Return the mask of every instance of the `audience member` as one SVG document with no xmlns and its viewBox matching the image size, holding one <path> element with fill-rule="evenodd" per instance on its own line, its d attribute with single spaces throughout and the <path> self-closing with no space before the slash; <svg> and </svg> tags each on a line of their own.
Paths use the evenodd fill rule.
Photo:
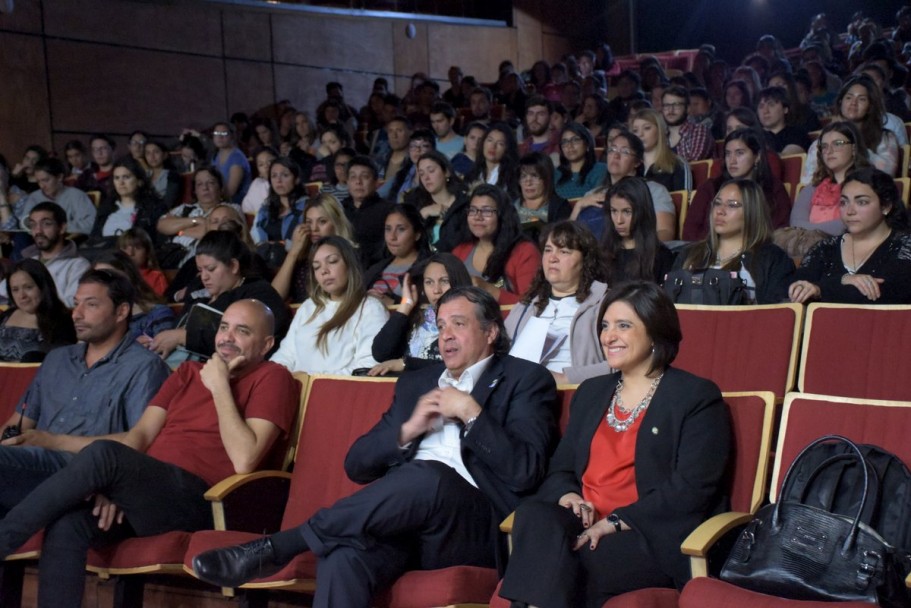
<svg viewBox="0 0 911 608">
<path fill-rule="evenodd" d="M 33 207 L 25 223 L 35 243 L 24 249 L 21 256 L 25 259 L 35 259 L 42 263 L 53 277 L 59 296 L 68 307 L 72 307 L 80 277 L 90 266 L 89 262 L 78 255 L 75 242 L 67 239 L 68 227 L 66 213 L 58 204 L 50 202 L 42 202 Z M 6 291 L 5 278 L 0 284 L 0 292 Z"/>
<path fill-rule="evenodd" d="M 768 205 L 768 213 L 773 229 L 788 226 L 791 210 L 791 200 L 782 182 L 772 175 L 768 164 L 764 138 L 761 132 L 754 129 L 745 128 L 733 131 L 727 135 L 724 141 L 724 169 L 719 177 L 711 177 L 697 188 L 690 203 L 684 224 L 682 236 L 684 240 L 693 241 L 705 238 L 709 233 L 715 217 L 714 200 L 722 185 L 733 179 L 748 179 L 757 183 L 763 190 L 763 202 Z"/>
<path fill-rule="evenodd" d="M 233 125 L 222 122 L 214 125 L 212 134 L 216 152 L 212 159 L 213 167 L 221 174 L 223 186 L 223 193 L 227 200 L 238 205 L 242 202 L 251 182 L 251 168 L 243 152 L 237 147 L 234 137 Z"/>
<path fill-rule="evenodd" d="M 67 178 L 77 178 L 85 171 L 90 170 L 90 163 L 87 152 L 82 141 L 75 139 L 67 142 L 64 147 L 64 154 L 68 170 Z M 75 184 L 75 180 L 71 183 Z"/>
<path fill-rule="evenodd" d="M 179 204 L 182 188 L 182 182 L 180 174 L 172 168 L 167 147 L 162 142 L 150 140 L 146 142 L 144 150 L 145 165 L 148 172 L 148 179 L 151 186 L 163 201 L 167 210 Z"/>
<path fill-rule="evenodd" d="M 555 171 L 550 157 L 543 152 L 530 152 L 519 160 L 519 179 L 520 195 L 514 202 L 523 230 L 535 237 L 545 225 L 569 218 L 572 210 L 567 200 L 558 194 L 555 189 Z"/>
<path fill-rule="evenodd" d="M 464 178 L 469 176 L 474 169 L 477 160 L 488 128 L 482 123 L 478 122 L 472 122 L 467 127 L 465 131 L 464 142 L 464 149 L 452 158 L 452 165 L 456 174 Z"/>
<path fill-rule="evenodd" d="M 86 192 L 91 191 L 100 191 L 103 197 L 110 194 L 112 190 L 111 181 L 114 159 L 115 142 L 105 134 L 95 134 L 90 141 L 90 149 L 93 161 L 90 169 L 83 172 L 77 180 L 76 187 Z"/>
<path fill-rule="evenodd" d="M 508 197 L 513 198 L 518 195 L 517 171 L 518 159 L 518 148 L 514 133 L 507 123 L 497 122 L 490 125 L 484 135 L 473 170 L 465 179 L 472 187 L 481 184 L 489 184 L 500 188 Z"/>
<path fill-rule="evenodd" d="M 514 355 L 544 365 L 554 377 L 556 382 L 577 384 L 583 380 L 610 372 L 598 342 L 599 326 L 596 317 L 598 306 L 608 288 L 604 281 L 604 263 L 597 241 L 587 228 L 571 221 L 561 221 L 544 228 L 539 241 L 542 251 L 541 264 L 528 290 L 510 312 L 505 321 L 506 331 L 512 342 Z"/>
<path fill-rule="evenodd" d="M 668 145 L 667 134 L 667 126 L 662 115 L 657 111 L 650 109 L 643 109 L 632 115 L 632 132 L 642 141 L 644 148 L 643 164 L 644 178 L 658 182 L 669 191 L 692 190 L 692 175 L 686 162 L 679 158 Z"/>
<path fill-rule="evenodd" d="M 836 98 L 837 119 L 853 122 L 866 145 L 870 163 L 876 168 L 894 176 L 898 168 L 898 157 L 899 149 L 895 135 L 883 127 L 884 110 L 880 90 L 869 76 L 859 75 L 847 80 Z M 814 142 L 808 150 L 807 157 L 800 183 L 809 184 L 817 167 L 817 150 L 818 142 Z"/>
<path fill-rule="evenodd" d="M 284 260 L 286 248 L 290 248 L 293 230 L 303 220 L 303 210 L 306 199 L 300 169 L 289 157 L 281 157 L 272 161 L 269 172 L 270 178 L 270 187 L 268 197 L 257 214 L 250 230 L 252 240 L 258 246 L 257 250 L 271 268 L 278 268 Z"/>
<path fill-rule="evenodd" d="M 750 179 L 736 178 L 722 184 L 711 204 L 711 227 L 706 238 L 689 246 L 678 254 L 675 267 L 696 272 L 703 269 L 714 268 L 735 273 L 744 282 L 749 303 L 770 304 L 779 303 L 788 299 L 788 288 L 794 272 L 794 264 L 784 251 L 772 243 L 772 228 L 769 215 L 769 209 L 762 189 L 758 183 Z"/>
<path fill-rule="evenodd" d="M 47 160 L 48 156 L 47 152 L 43 147 L 36 145 L 31 145 L 27 147 L 22 160 L 14 166 L 10 174 L 9 186 L 18 188 L 21 194 L 28 194 L 39 189 L 35 170 L 38 163 Z"/>
<path fill-rule="evenodd" d="M 596 160 L 594 139 L 585 127 L 575 122 L 571 122 L 565 125 L 560 135 L 560 152 L 559 165 L 556 170 L 555 179 L 555 189 L 557 194 L 566 199 L 575 199 L 584 195 L 602 182 L 606 173 L 606 165 Z"/>
<path fill-rule="evenodd" d="M 156 225 L 160 217 L 167 213 L 168 209 L 163 200 L 151 186 L 145 170 L 131 157 L 124 157 L 114 163 L 112 173 L 114 196 L 103 201 L 99 207 L 87 246 L 98 248 L 113 248 L 120 234 L 135 227 L 142 229 L 151 236 L 157 238 Z"/>
<path fill-rule="evenodd" d="M 438 342 L 439 331 L 436 322 L 436 307 L 441 296 L 451 288 L 471 286 L 471 280 L 462 261 L 448 253 L 436 253 L 414 264 L 409 271 L 403 275 L 403 297 L 373 341 L 372 355 L 379 363 L 367 373 L 371 376 L 397 374 L 422 368 L 442 360 Z"/>
<path fill-rule="evenodd" d="M 339 201 L 344 200 L 348 195 L 347 175 L 349 162 L 358 154 L 353 148 L 347 147 L 340 149 L 332 155 L 327 162 L 332 166 L 333 170 L 321 187 L 319 191 L 322 194 L 329 194 Z"/>
<path fill-rule="evenodd" d="M 559 132 L 552 131 L 550 128 L 553 105 L 548 99 L 539 95 L 533 95 L 526 100 L 524 120 L 524 129 L 525 139 L 520 143 L 518 148 L 520 156 L 525 156 L 532 152 L 539 152 L 555 158 L 560 152 L 559 137 Z"/>
<path fill-rule="evenodd" d="M 429 241 L 437 251 L 451 251 L 455 246 L 469 238 L 467 222 L 468 197 L 464 183 L 455 172 L 446 157 L 438 151 L 425 152 L 418 160 L 417 169 L 419 185 L 405 197 L 405 203 L 417 207 L 427 226 Z"/>
<path fill-rule="evenodd" d="M 378 299 L 386 306 L 396 305 L 405 297 L 410 296 L 403 288 L 404 278 L 413 265 L 430 255 L 430 246 L 423 218 L 418 208 L 412 205 L 395 204 L 389 211 L 385 219 L 385 251 L 382 259 L 366 270 L 364 274 L 364 286 L 368 294 Z"/>
<path fill-rule="evenodd" d="M 133 262 L 142 278 L 158 296 L 163 296 L 168 287 L 168 280 L 160 269 L 151 238 L 147 232 L 141 228 L 134 227 L 120 234 L 117 239 L 117 248 L 126 254 Z"/>
<path fill-rule="evenodd" d="M 618 372 L 590 379 L 577 388 L 568 425 L 542 485 L 534 497 L 523 502 L 516 512 L 511 556 L 499 595 L 514 601 L 513 606 L 602 606 L 607 599 L 623 592 L 646 587 L 680 587 L 691 575 L 687 559 L 678 549 L 683 541 L 701 522 L 727 508 L 725 476 L 732 443 L 729 415 L 717 385 L 672 367 L 682 337 L 676 311 L 669 298 L 653 283 L 633 282 L 612 290 L 598 310 L 599 338 L 607 365 Z M 662 437 L 667 432 L 679 439 L 671 445 Z"/>
<path fill-rule="evenodd" d="M 604 277 L 607 284 L 613 286 L 630 280 L 650 281 L 660 285 L 674 264 L 674 255 L 659 239 L 655 211 L 647 181 L 637 177 L 624 177 L 611 185 L 605 194 L 605 204 L 603 214 L 609 218 L 601 238 L 603 255 L 606 268 Z"/>
<path fill-rule="evenodd" d="M 494 186 L 482 183 L 472 191 L 467 216 L 472 239 L 457 246 L 452 253 L 463 260 L 474 285 L 482 288 L 502 304 L 516 303 L 530 285 L 540 263 L 540 256 L 536 246 L 522 235 L 516 210 L 505 192 Z"/>
<path fill-rule="evenodd" d="M 301 371 L 309 373 L 350 374 L 355 370 L 374 367 L 377 363 L 370 354 L 374 338 L 387 320 L 388 313 L 380 300 L 366 293 L 365 287 L 356 252 L 349 241 L 339 236 L 326 236 L 312 247 L 309 260 L 310 273 L 309 280 L 310 296 L 296 313 L 288 333 L 271 359 L 292 371 Z"/>
<path fill-rule="evenodd" d="M 759 92 L 757 112 L 760 123 L 768 136 L 773 150 L 782 155 L 805 153 L 810 144 L 810 139 L 806 131 L 801 128 L 788 123 L 788 117 L 790 110 L 790 103 L 786 89 L 777 87 L 768 87 Z"/>
<path fill-rule="evenodd" d="M 25 228 L 24 221 L 37 204 L 51 202 L 61 207 L 66 213 L 68 228 L 71 235 L 89 235 L 96 217 L 96 208 L 86 194 L 79 189 L 65 185 L 66 169 L 62 162 L 55 158 L 48 158 L 37 163 L 32 170 L 39 188 L 17 202 L 11 211 L 17 221 L 10 219 L 4 223 L 4 228 Z"/>
<path fill-rule="evenodd" d="M 436 149 L 442 153 L 450 160 L 456 155 L 462 151 L 464 146 L 464 139 L 454 131 L 454 125 L 456 117 L 454 108 L 449 104 L 445 102 L 437 102 L 432 107 L 430 113 L 430 123 L 436 137 Z"/>
<path fill-rule="evenodd" d="M 348 220 L 352 226 L 362 268 L 368 268 L 381 259 L 384 245 L 384 226 L 383 221 L 391 207 L 391 203 L 384 201 L 377 192 L 377 169 L 371 159 L 362 155 L 350 160 L 348 168 L 348 178 L 349 196 L 341 202 Z"/>
<path fill-rule="evenodd" d="M 291 247 L 284 261 L 272 280 L 272 285 L 282 298 L 293 303 L 301 303 L 309 297 L 309 278 L 311 271 L 309 264 L 311 249 L 323 239 L 329 236 L 338 236 L 350 242 L 355 246 L 353 229 L 340 204 L 335 198 L 327 194 L 321 194 L 307 202 L 304 208 L 304 220 L 294 229 L 291 240 Z"/>
<path fill-rule="evenodd" d="M 845 234 L 831 237 L 820 242 L 807 253 L 795 275 L 796 281 L 790 285 L 789 293 L 791 301 L 804 303 L 813 300 L 854 304 L 911 304 L 911 283 L 907 280 L 911 258 L 911 237 L 908 232 L 909 225 L 907 213 L 891 176 L 874 168 L 869 167 L 849 173 L 841 185 L 840 214 L 846 228 Z"/>
<path fill-rule="evenodd" d="M 59 298 L 53 278 L 41 262 L 31 259 L 25 259 L 12 266 L 6 286 L 9 307 L 0 314 L 0 361 L 31 363 L 43 361 L 48 352 L 57 347 L 75 343 L 76 335 L 70 313 Z"/>
<path fill-rule="evenodd" d="M 275 149 L 268 147 L 254 149 L 253 158 L 256 169 L 257 175 L 252 181 L 241 203 L 241 209 L 246 215 L 256 216 L 268 197 L 270 189 L 270 177 L 269 172 L 272 162 L 280 156 Z"/>
<path fill-rule="evenodd" d="M 668 126 L 668 143 L 671 149 L 678 157 L 687 162 L 711 158 L 714 148 L 714 142 L 709 129 L 693 121 L 689 120 L 688 111 L 690 96 L 686 88 L 674 85 L 668 88 L 663 92 L 661 111 Z"/>
<path fill-rule="evenodd" d="M 280 465 L 297 409 L 300 388 L 288 372 L 263 360 L 273 344 L 271 313 L 262 303 L 248 300 L 234 304 L 225 314 L 217 335 L 216 354 L 205 366 L 194 362 L 179 369 L 150 401 L 138 423 L 131 430 L 91 444 L 71 459 L 67 465 L 39 486 L 0 522 L 0 555 L 8 555 L 39 530 L 45 529 L 38 583 L 39 605 L 80 606 L 84 587 L 86 555 L 90 546 L 134 536 L 149 536 L 176 530 L 189 531 L 212 528 L 211 507 L 203 495 L 211 485 L 231 475 Z M 94 503 L 86 503 L 86 496 L 95 496 Z"/>
</svg>

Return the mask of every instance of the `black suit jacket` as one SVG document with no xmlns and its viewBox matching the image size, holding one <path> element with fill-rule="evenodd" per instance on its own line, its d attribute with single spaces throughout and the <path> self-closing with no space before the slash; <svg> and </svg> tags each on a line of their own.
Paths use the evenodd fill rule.
<svg viewBox="0 0 911 608">
<path fill-rule="evenodd" d="M 680 545 L 687 535 L 709 516 L 727 509 L 728 503 L 724 481 L 731 445 L 730 417 L 718 387 L 712 382 L 670 367 L 657 389 L 641 423 L 635 447 L 635 470 L 638 501 L 616 510 L 622 520 L 645 537 L 651 551 L 662 570 L 681 584 L 690 577 L 688 563 L 680 551 Z M 590 379 L 580 385 L 573 399 L 569 424 L 553 458 L 548 475 L 537 497 L 554 502 L 569 491 L 581 494 L 581 478 L 588 465 L 592 439 L 605 415 L 620 375 L 619 373 Z"/>
<path fill-rule="evenodd" d="M 462 458 L 478 487 L 488 498 L 496 515 L 501 519 L 514 510 L 520 499 L 533 493 L 544 476 L 555 433 L 554 417 L 555 383 L 550 373 L 542 366 L 508 356 L 495 356 L 475 385 L 472 396 L 483 409 L 467 436 L 462 436 Z M 390 408 L 372 429 L 353 444 L 346 458 L 345 467 L 348 476 L 355 482 L 368 483 L 382 477 L 390 468 L 404 464 L 413 458 L 423 437 L 412 442 L 406 451 L 398 446 L 400 428 L 410 417 L 420 397 L 438 386 L 438 380 L 446 367 L 440 363 L 403 375 L 397 382 L 394 400 Z"/>
</svg>

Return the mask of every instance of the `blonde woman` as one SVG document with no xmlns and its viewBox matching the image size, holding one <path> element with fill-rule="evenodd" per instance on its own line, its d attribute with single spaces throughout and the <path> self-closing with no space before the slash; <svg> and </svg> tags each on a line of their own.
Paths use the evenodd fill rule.
<svg viewBox="0 0 911 608">
<path fill-rule="evenodd" d="M 661 113 L 651 109 L 643 109 L 634 114 L 631 121 L 632 131 L 642 141 L 645 151 L 643 159 L 644 177 L 649 180 L 654 181 L 664 186 L 669 191 L 692 190 L 692 175 L 686 162 L 677 156 L 670 147 L 668 141 L 668 127 Z"/>
</svg>

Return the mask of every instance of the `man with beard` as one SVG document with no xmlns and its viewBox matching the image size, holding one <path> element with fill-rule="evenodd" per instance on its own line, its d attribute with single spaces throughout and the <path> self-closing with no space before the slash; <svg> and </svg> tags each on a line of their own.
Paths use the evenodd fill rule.
<svg viewBox="0 0 911 608">
<path fill-rule="evenodd" d="M 78 255 L 76 244 L 72 241 L 66 239 L 67 229 L 67 214 L 61 206 L 52 202 L 41 202 L 32 208 L 25 225 L 34 240 L 34 244 L 22 250 L 22 257 L 36 259 L 46 266 L 53 278 L 60 298 L 68 307 L 72 308 L 79 279 L 90 267 L 90 263 Z M 6 280 L 0 282 L 0 292 L 6 293 Z"/>
<path fill-rule="evenodd" d="M 82 606 L 86 558 L 89 547 L 137 536 L 152 536 L 175 530 L 193 531 L 213 526 L 211 508 L 203 496 L 209 487 L 231 475 L 253 472 L 262 466 L 279 466 L 285 450 L 284 441 L 292 427 L 301 388 L 284 367 L 264 360 L 274 343 L 274 316 L 268 307 L 256 300 L 241 300 L 226 308 L 215 339 L 215 353 L 207 363 L 186 362 L 166 380 L 131 431 L 97 439 L 74 456 L 64 468 L 48 478 L 0 520 L 0 558 L 9 555 L 36 532 L 45 528 L 39 571 L 38 605 L 59 608 Z"/>
<path fill-rule="evenodd" d="M 529 98 L 525 106 L 525 131 L 526 137 L 519 145 L 519 153 L 521 157 L 529 153 L 538 151 L 550 156 L 555 154 L 559 155 L 559 131 L 554 131 L 550 129 L 553 106 L 550 101 L 539 95 L 535 95 Z"/>
<path fill-rule="evenodd" d="M 684 88 L 676 85 L 667 88 L 662 97 L 662 112 L 669 129 L 668 138 L 669 144 L 675 153 L 687 162 L 710 158 L 713 152 L 714 142 L 708 129 L 701 125 L 688 121 L 689 92 Z"/>
<path fill-rule="evenodd" d="M 127 431 L 139 421 L 148 402 L 158 391 L 171 372 L 161 358 L 135 341 L 129 333 L 130 314 L 135 300 L 135 290 L 125 275 L 109 270 L 90 270 L 80 277 L 72 313 L 78 344 L 51 350 L 4 428 L 16 426 L 20 434 L 1 441 L 0 454 L 0 518 L 18 504 L 39 484 L 66 465 L 77 453 L 99 437 Z"/>
</svg>

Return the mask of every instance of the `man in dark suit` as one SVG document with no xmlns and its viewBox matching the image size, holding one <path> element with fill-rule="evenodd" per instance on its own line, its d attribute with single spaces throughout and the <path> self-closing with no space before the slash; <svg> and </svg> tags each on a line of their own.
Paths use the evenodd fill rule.
<svg viewBox="0 0 911 608">
<path fill-rule="evenodd" d="M 434 569 L 457 565 L 495 566 L 497 551 L 497 523 L 515 508 L 520 499 L 534 491 L 543 477 L 555 429 L 552 414 L 556 388 L 550 374 L 541 366 L 508 356 L 508 341 L 497 302 L 479 288 L 452 288 L 439 301 L 437 319 L 442 363 L 404 375 L 397 383 L 393 404 L 374 428 L 355 442 L 345 461 L 346 472 L 353 480 L 371 485 L 317 513 L 300 527 L 243 545 L 208 551 L 193 558 L 194 569 L 200 578 L 223 587 L 236 587 L 251 579 L 272 575 L 302 551 L 312 550 L 320 559 L 314 606 L 368 607 L 374 592 L 390 584 L 407 569 Z"/>
</svg>

